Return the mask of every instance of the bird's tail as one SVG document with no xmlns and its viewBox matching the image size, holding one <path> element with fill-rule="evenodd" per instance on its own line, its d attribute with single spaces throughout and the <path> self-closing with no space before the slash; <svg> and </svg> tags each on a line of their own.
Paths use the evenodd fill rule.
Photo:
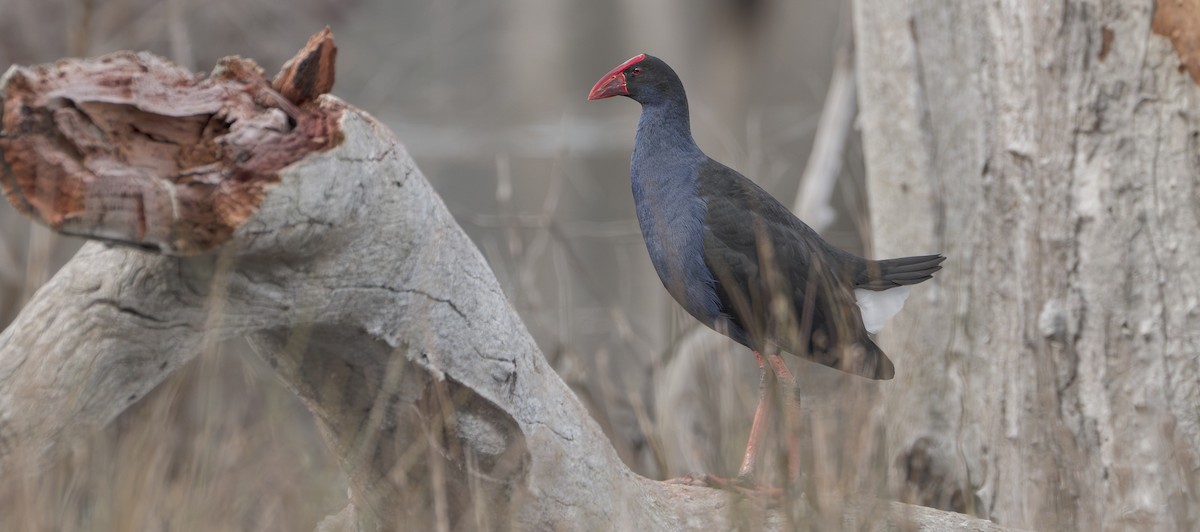
<svg viewBox="0 0 1200 532">
<path fill-rule="evenodd" d="M 855 288 L 878 291 L 921 283 L 931 278 L 933 274 L 941 269 L 941 264 L 946 258 L 940 254 L 906 257 L 875 261 L 867 260 L 865 266 L 858 276 L 855 281 Z"/>
<path fill-rule="evenodd" d="M 856 278 L 854 292 L 864 326 L 870 334 L 878 334 L 886 321 L 899 312 L 908 296 L 910 286 L 930 279 L 934 273 L 940 270 L 945 257 L 938 254 L 890 259 L 878 261 L 866 260 L 863 269 Z"/>
</svg>

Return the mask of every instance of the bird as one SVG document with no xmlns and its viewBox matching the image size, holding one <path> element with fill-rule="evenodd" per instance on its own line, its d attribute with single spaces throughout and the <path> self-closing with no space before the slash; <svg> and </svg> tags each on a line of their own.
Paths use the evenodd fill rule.
<svg viewBox="0 0 1200 532">
<path fill-rule="evenodd" d="M 738 477 L 726 480 L 708 474 L 706 485 L 755 486 L 758 456 L 772 409 L 769 392 L 779 380 L 795 388 L 795 379 L 779 354 L 787 353 L 858 376 L 878 380 L 893 379 L 896 367 L 870 336 L 880 331 L 885 321 L 900 310 L 912 286 L 932 278 L 946 258 L 940 253 L 883 260 L 866 259 L 833 246 L 751 179 L 706 155 L 693 139 L 687 96 L 680 78 L 667 63 L 643 52 L 618 65 L 599 79 L 588 93 L 589 101 L 624 95 L 642 105 L 629 166 L 636 216 L 654 269 L 668 292 L 695 319 L 752 350 L 760 368 L 759 398 Z"/>
</svg>

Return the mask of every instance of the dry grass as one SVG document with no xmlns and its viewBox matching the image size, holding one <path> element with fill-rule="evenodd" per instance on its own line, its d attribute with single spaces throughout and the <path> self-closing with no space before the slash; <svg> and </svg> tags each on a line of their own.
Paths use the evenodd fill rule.
<svg viewBox="0 0 1200 532">
<path fill-rule="evenodd" d="M 708 472 L 727 476 L 736 472 L 755 404 L 758 381 L 752 355 L 743 348 L 703 333 L 694 341 L 696 324 L 674 307 L 652 274 L 628 201 L 628 141 L 575 153 L 569 143 L 529 156 L 497 149 L 480 157 L 450 160 L 422 157 L 418 138 L 413 151 L 450 205 L 485 254 L 550 361 L 588 407 L 628 466 L 653 479 Z M 347 487 L 306 410 L 245 345 L 231 342 L 193 361 L 95 436 L 72 445 L 46 472 L 8 473 L 0 488 L 0 530 L 307 530 L 345 505 Z M 333 22 L 346 58 L 336 91 L 351 101 L 362 98 L 380 106 L 369 110 L 386 116 L 416 94 L 436 93 L 435 81 L 396 77 L 382 90 L 375 81 L 385 72 L 430 72 L 423 60 L 480 53 L 428 49 L 433 36 L 344 33 L 339 26 L 371 29 L 375 11 L 388 12 L 387 1 L 332 2 L 312 0 L 283 8 L 268 2 L 118 0 L 113 2 L 0 0 L 0 63 L 46 62 L 68 54 L 96 54 L 119 49 L 148 49 L 203 70 L 222 54 L 235 53 L 257 58 L 269 71 L 292 53 L 314 29 Z M 867 384 L 806 363 L 802 371 L 804 426 L 795 429 L 804 443 L 803 464 L 809 481 L 820 485 L 819 505 L 836 505 L 842 495 L 885 485 L 879 434 L 860 431 L 876 413 L 877 394 Z M 807 104 L 791 101 L 771 109 L 754 109 L 744 128 L 730 128 L 713 151 L 724 160 L 764 178 L 766 186 L 790 195 L 804 162 L 795 152 L 806 150 L 824 89 L 812 83 Z M 24 300 L 72 254 L 80 243 L 31 228 L 3 204 L 0 213 L 0 327 L 10 322 Z M 455 36 L 502 31 L 489 26 L 477 32 L 480 17 L 448 13 L 431 2 L 411 2 L 411 12 L 467 27 L 438 27 Z M 860 249 L 852 213 L 831 230 L 840 245 Z M 698 90 L 702 115 L 727 116 L 730 109 L 719 109 Z M 596 22 L 574 17 L 583 39 L 597 33 Z M 555 136 L 567 137 L 569 119 L 554 112 L 540 120 L 565 124 Z M 772 56 L 795 47 L 791 41 L 770 42 Z M 860 190 L 845 188 L 846 204 L 857 205 Z M 446 118 L 452 124 L 476 119 L 466 111 Z M 504 75 L 480 69 L 477 84 Z M 500 110 L 485 123 L 512 119 Z M 861 163 L 853 158 L 844 166 L 861 173 Z M 775 470 L 783 453 L 778 447 L 771 452 Z M 611 133 L 631 140 L 632 128 Z M 591 82 L 586 64 L 579 84 Z M 836 10 L 804 12 L 837 16 Z M 348 51 L 346 41 L 364 44 Z M 410 63 L 390 65 L 397 56 Z"/>
<path fill-rule="evenodd" d="M 9 473 L 0 489 L 0 515 L 6 530 L 84 531 L 89 530 L 269 530 L 288 531 L 309 529 L 324 516 L 338 511 L 345 501 L 345 484 L 318 435 L 307 412 L 256 357 L 245 357 L 246 347 L 232 344 L 229 349 L 208 353 L 188 364 L 101 432 L 64 450 L 52 466 L 37 474 Z"/>
</svg>

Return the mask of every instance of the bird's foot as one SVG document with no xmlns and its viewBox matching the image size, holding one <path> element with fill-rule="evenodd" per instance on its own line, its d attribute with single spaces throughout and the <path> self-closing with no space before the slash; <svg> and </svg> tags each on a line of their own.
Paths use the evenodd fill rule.
<svg viewBox="0 0 1200 532">
<path fill-rule="evenodd" d="M 731 477 L 722 477 L 709 474 L 698 476 L 688 476 L 667 480 L 666 483 L 693 486 L 706 487 L 728 491 L 742 495 L 751 496 L 776 498 L 783 495 L 783 489 L 774 487 L 759 485 L 751 478 L 745 476 Z"/>
</svg>

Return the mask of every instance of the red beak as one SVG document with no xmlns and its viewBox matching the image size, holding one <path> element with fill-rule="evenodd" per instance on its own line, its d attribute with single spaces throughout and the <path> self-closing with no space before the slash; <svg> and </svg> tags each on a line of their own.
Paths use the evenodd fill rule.
<svg viewBox="0 0 1200 532">
<path fill-rule="evenodd" d="M 600 78 L 590 91 L 588 97 L 589 100 L 596 100 L 621 95 L 629 95 L 625 79 L 624 71 L 632 65 L 645 59 L 645 54 L 639 54 L 619 65 Z"/>
</svg>

